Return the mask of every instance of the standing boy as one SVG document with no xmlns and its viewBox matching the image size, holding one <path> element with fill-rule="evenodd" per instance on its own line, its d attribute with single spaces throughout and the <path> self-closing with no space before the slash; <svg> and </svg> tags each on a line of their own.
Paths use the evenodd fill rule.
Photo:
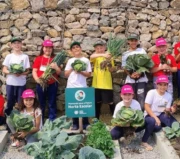
<svg viewBox="0 0 180 159">
<path fill-rule="evenodd" d="M 25 89 L 26 81 L 26 76 L 29 72 L 28 69 L 30 68 L 29 57 L 21 51 L 22 47 L 22 40 L 18 37 L 14 37 L 11 39 L 11 43 L 12 53 L 8 55 L 7 55 L 3 63 L 3 73 L 7 74 L 6 75 L 6 83 L 7 101 L 7 105 L 5 110 L 5 114 L 10 115 L 11 112 L 16 102 L 20 102 L 21 97 L 22 93 Z M 10 66 L 13 64 L 19 64 L 23 66 L 24 72 L 22 73 L 15 73 L 17 74 L 11 73 Z"/>
</svg>

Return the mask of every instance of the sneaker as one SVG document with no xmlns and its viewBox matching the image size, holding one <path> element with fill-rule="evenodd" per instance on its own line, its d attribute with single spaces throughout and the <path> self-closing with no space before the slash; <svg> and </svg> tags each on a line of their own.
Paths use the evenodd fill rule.
<svg viewBox="0 0 180 159">
<path fill-rule="evenodd" d="M 70 129 L 73 130 L 78 130 L 80 128 L 76 125 L 72 125 L 74 126 Z"/>
</svg>

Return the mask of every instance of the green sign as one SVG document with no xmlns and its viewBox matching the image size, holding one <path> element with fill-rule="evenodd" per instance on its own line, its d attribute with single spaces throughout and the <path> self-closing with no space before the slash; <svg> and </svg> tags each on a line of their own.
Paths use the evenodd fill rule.
<svg viewBox="0 0 180 159">
<path fill-rule="evenodd" d="M 95 95 L 94 88 L 90 87 L 88 88 L 66 88 L 65 91 L 65 106 L 66 116 L 69 117 L 95 117 L 95 106 L 94 97 Z"/>
</svg>

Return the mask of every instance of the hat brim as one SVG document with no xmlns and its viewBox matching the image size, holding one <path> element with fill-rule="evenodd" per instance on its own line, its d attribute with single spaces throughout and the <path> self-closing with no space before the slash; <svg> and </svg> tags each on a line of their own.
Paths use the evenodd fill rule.
<svg viewBox="0 0 180 159">
<path fill-rule="evenodd" d="M 133 39 L 138 40 L 138 37 L 128 37 L 127 40 L 132 40 Z"/>
<path fill-rule="evenodd" d="M 80 43 L 78 42 L 74 42 L 70 45 L 70 49 L 72 49 L 72 47 L 76 45 L 80 47 L 81 47 Z"/>
<path fill-rule="evenodd" d="M 104 46 L 104 44 L 100 43 L 96 43 L 98 44 L 94 44 L 93 47 L 100 46 Z"/>
</svg>

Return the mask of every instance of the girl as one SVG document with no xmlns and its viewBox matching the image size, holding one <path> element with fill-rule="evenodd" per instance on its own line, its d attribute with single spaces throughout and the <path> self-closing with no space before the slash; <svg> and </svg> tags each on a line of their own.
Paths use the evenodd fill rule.
<svg viewBox="0 0 180 159">
<path fill-rule="evenodd" d="M 11 43 L 12 53 L 8 55 L 7 55 L 3 63 L 3 70 L 2 70 L 6 75 L 6 85 L 7 101 L 7 105 L 5 109 L 5 113 L 6 115 L 10 115 L 11 112 L 15 103 L 19 103 L 21 98 L 22 93 L 25 89 L 26 81 L 26 76 L 29 72 L 30 65 L 29 58 L 28 56 L 21 51 L 22 49 L 22 40 L 18 37 L 14 37 L 11 39 Z M 20 64 L 23 66 L 24 72 L 20 74 L 15 74 L 10 72 L 10 66 L 13 64 Z"/>
<path fill-rule="evenodd" d="M 135 110 L 141 110 L 141 106 L 140 105 L 138 101 L 137 103 L 137 101 L 133 99 L 134 93 L 133 89 L 131 85 L 124 85 L 121 90 L 121 92 L 120 96 L 122 99 L 123 100 L 116 105 L 113 117 L 115 118 L 116 117 L 116 113 L 124 106 L 129 107 Z M 116 140 L 121 138 L 122 136 L 123 138 L 123 127 L 115 126 L 111 131 L 111 135 L 113 140 Z M 137 132 L 142 130 L 142 128 L 137 128 L 136 131 Z"/>
<path fill-rule="evenodd" d="M 27 132 L 18 132 L 19 136 L 17 137 L 21 138 L 25 138 L 28 144 L 29 143 L 35 142 L 38 140 L 32 135 L 37 132 L 41 129 L 42 125 L 42 114 L 40 108 L 38 107 L 38 103 L 34 93 L 33 90 L 29 89 L 28 89 L 24 91 L 21 97 L 22 97 L 21 101 L 19 105 L 19 108 L 21 113 L 26 115 L 30 115 L 34 117 L 33 119 L 33 123 L 34 127 L 31 131 Z M 14 128 L 7 119 L 7 123 L 12 133 L 15 133 L 15 129 Z M 18 147 L 21 146 L 19 141 L 17 140 L 12 143 L 13 148 L 14 147 Z"/>
<path fill-rule="evenodd" d="M 89 59 L 86 58 L 82 56 L 82 52 L 81 47 L 79 42 L 73 42 L 70 47 L 72 53 L 74 57 L 68 60 L 68 61 L 65 68 L 65 77 L 68 77 L 67 86 L 67 88 L 76 88 L 87 87 L 87 85 L 86 78 L 91 76 L 91 72 L 92 72 L 90 63 Z M 78 72 L 74 71 L 71 65 L 76 59 L 78 59 L 86 63 L 86 67 L 87 66 L 85 71 Z M 73 125 L 72 130 L 77 130 L 79 129 L 79 125 L 78 118 L 73 118 Z M 85 130 L 88 125 L 89 125 L 88 118 L 83 118 L 83 127 Z"/>
<path fill-rule="evenodd" d="M 130 73 L 126 71 L 127 75 L 127 77 L 125 81 L 126 84 L 131 84 L 134 89 L 136 96 L 137 101 L 140 103 L 142 111 L 143 109 L 144 111 L 144 102 L 146 91 L 146 85 L 148 81 L 148 80 L 145 73 L 140 74 L 136 72 L 129 74 Z M 146 54 L 145 50 L 143 48 L 139 48 L 138 39 L 139 39 L 138 35 L 134 34 L 130 34 L 128 38 L 129 50 L 123 53 L 122 56 L 122 67 L 125 67 L 126 65 L 126 59 L 127 59 L 129 55 L 140 54 Z"/>
<path fill-rule="evenodd" d="M 167 49 L 167 43 L 165 39 L 163 38 L 158 38 L 156 41 L 156 48 L 158 52 L 158 53 L 153 56 L 152 57 L 152 61 L 154 62 L 154 66 L 151 71 L 151 73 L 153 73 L 154 88 L 156 88 L 156 86 L 155 82 L 158 76 L 163 75 L 167 75 L 169 79 L 169 83 L 167 91 L 172 94 L 173 94 L 173 89 L 172 78 L 172 74 L 173 72 L 177 72 L 177 65 L 174 57 L 170 54 L 168 54 Z M 164 55 L 167 61 L 167 63 L 161 63 L 160 56 L 163 55 Z"/>
<path fill-rule="evenodd" d="M 143 145 L 146 149 L 147 150 L 152 150 L 153 148 L 147 142 L 148 139 L 150 135 L 154 132 L 160 131 L 162 127 L 160 126 L 167 126 L 171 127 L 171 124 L 175 121 L 177 121 L 170 115 L 166 115 L 164 111 L 172 113 L 174 113 L 176 110 L 174 106 L 171 107 L 172 97 L 170 93 L 166 92 L 167 90 L 169 81 L 167 76 L 165 75 L 160 75 L 162 76 L 158 76 L 156 80 L 156 87 L 158 88 L 149 91 L 147 94 L 145 101 L 145 131 L 144 135 L 142 139 L 142 147 Z"/>
<path fill-rule="evenodd" d="M 48 40 L 46 40 L 42 43 L 42 47 L 40 53 L 40 54 L 34 61 L 33 68 L 33 72 L 32 72 L 34 80 L 38 83 L 37 84 L 36 89 L 42 112 L 43 121 L 44 121 L 44 117 L 46 104 L 46 97 L 48 96 L 49 117 L 50 120 L 54 120 L 56 117 L 56 99 L 58 87 L 58 84 L 55 79 L 50 78 L 48 82 L 48 86 L 44 91 L 42 88 L 39 83 L 40 83 L 40 79 L 39 79 L 43 74 L 46 69 L 47 65 L 51 62 L 54 56 L 54 52 L 53 45 L 52 41 Z M 55 68 L 56 72 L 53 76 L 57 79 L 61 71 L 60 67 L 55 63 L 53 63 L 50 65 L 54 70 Z"/>
</svg>

